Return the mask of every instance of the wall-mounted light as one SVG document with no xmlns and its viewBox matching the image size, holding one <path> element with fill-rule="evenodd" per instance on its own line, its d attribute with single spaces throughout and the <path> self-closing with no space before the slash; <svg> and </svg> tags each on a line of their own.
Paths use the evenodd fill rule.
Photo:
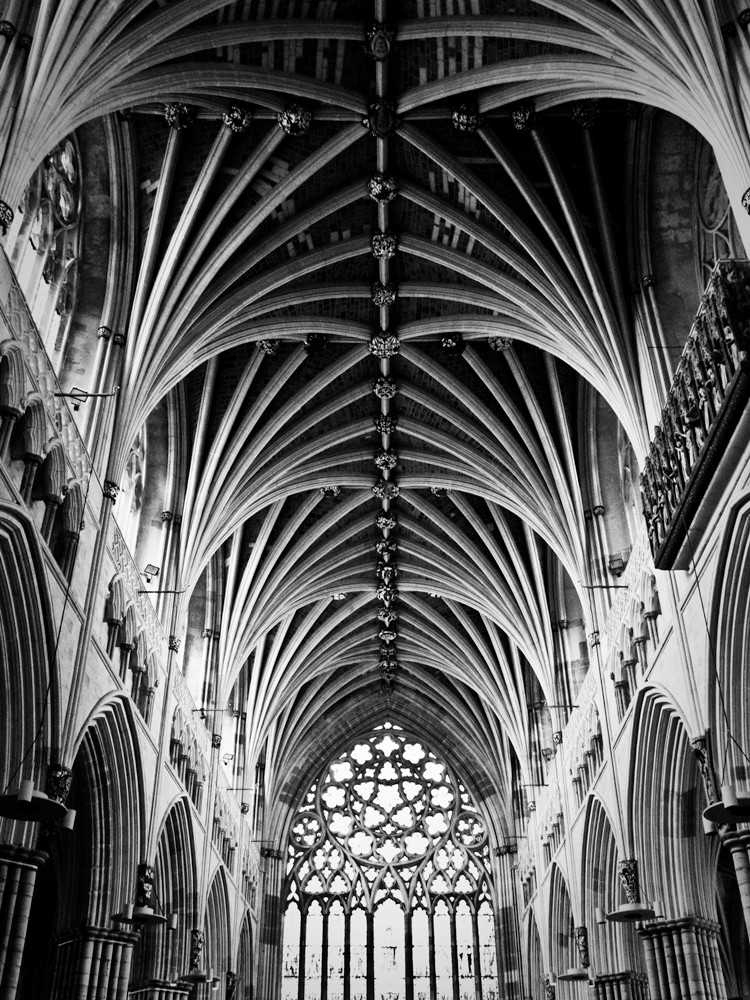
<svg viewBox="0 0 750 1000">
<path fill-rule="evenodd" d="M 153 578 L 157 577 L 159 573 L 159 567 L 153 564 L 149 563 L 144 568 L 141 572 L 147 583 L 151 582 Z"/>
</svg>

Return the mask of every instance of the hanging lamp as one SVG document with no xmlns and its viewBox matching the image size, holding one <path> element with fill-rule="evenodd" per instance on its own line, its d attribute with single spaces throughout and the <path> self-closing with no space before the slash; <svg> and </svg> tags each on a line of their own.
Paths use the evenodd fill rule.
<svg viewBox="0 0 750 1000">
<path fill-rule="evenodd" d="M 586 925 L 582 925 L 574 929 L 574 935 L 578 953 L 579 961 L 579 965 L 568 968 L 565 972 L 558 974 L 557 979 L 561 981 L 580 982 L 589 980 L 589 961 L 588 933 Z"/>
<path fill-rule="evenodd" d="M 17 792 L 9 793 L 0 796 L 0 817 L 26 822 L 40 822 L 49 823 L 63 820 L 67 814 L 67 809 L 63 802 L 39 790 L 35 789 L 33 780 L 22 780 Z"/>
<path fill-rule="evenodd" d="M 152 904 L 155 897 L 154 882 L 155 874 L 154 867 L 145 861 L 138 865 L 136 894 L 134 903 L 128 903 L 121 914 L 117 914 L 112 918 L 120 922 L 129 923 L 141 926 L 151 926 L 167 923 L 167 917 L 155 911 Z"/>
<path fill-rule="evenodd" d="M 721 789 L 722 796 L 721 801 L 710 804 L 703 812 L 704 821 L 718 825 L 729 825 L 750 820 L 750 796 L 737 795 L 735 784 L 731 783 L 722 784 Z"/>
<path fill-rule="evenodd" d="M 618 873 L 628 901 L 606 915 L 607 919 L 613 922 L 624 922 L 653 919 L 655 915 L 653 908 L 646 903 L 640 901 L 640 894 L 637 870 L 637 859 L 626 859 L 618 863 Z"/>
</svg>

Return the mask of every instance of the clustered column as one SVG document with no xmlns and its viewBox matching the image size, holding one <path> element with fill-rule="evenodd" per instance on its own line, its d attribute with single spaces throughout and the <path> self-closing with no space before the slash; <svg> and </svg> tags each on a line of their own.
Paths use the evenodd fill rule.
<svg viewBox="0 0 750 1000">
<path fill-rule="evenodd" d="M 745 830 L 741 831 L 731 830 L 722 834 L 722 841 L 729 850 L 734 864 L 747 933 L 750 939 L 750 831 Z"/>
<path fill-rule="evenodd" d="M 593 982 L 593 991 L 595 1000 L 650 1000 L 647 977 L 631 972 L 598 975 Z"/>
<path fill-rule="evenodd" d="M 646 923 L 638 932 L 644 942 L 651 1000 L 726 1000 L 727 996 L 721 965 L 718 944 L 719 927 L 717 923 L 696 917 L 686 917 L 677 919 Z"/>
<path fill-rule="evenodd" d="M 8 845 L 0 845 L 0 998 L 15 998 L 32 897 L 38 871 L 47 859 L 47 855 L 41 851 Z"/>
<path fill-rule="evenodd" d="M 135 931 L 88 926 L 73 931 L 61 938 L 58 944 L 56 966 L 51 994 L 52 1000 L 98 1000 L 102 997 L 112 1000 L 127 1000 L 133 948 L 139 936 Z"/>
</svg>

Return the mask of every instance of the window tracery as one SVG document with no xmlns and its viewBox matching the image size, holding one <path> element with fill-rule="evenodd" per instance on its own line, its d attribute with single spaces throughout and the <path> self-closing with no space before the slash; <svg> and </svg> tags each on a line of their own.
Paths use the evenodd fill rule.
<svg viewBox="0 0 750 1000">
<path fill-rule="evenodd" d="M 82 204 L 80 157 L 75 137 L 70 135 L 47 154 L 26 188 L 20 208 L 20 228 L 13 257 L 13 263 L 35 320 L 50 353 L 62 350 L 75 304 L 77 290 Z"/>
<path fill-rule="evenodd" d="M 287 851 L 287 903 L 284 941 L 283 1000 L 320 998 L 324 981 L 328 1000 L 358 1000 L 367 996 L 371 980 L 376 998 L 453 998 L 456 981 L 460 1000 L 493 1000 L 498 996 L 494 912 L 487 829 L 466 788 L 449 767 L 417 739 L 387 723 L 358 740 L 330 764 L 320 781 L 311 786 L 293 821 Z"/>
<path fill-rule="evenodd" d="M 744 257 L 742 245 L 723 180 L 712 147 L 700 136 L 697 141 L 696 168 L 697 209 L 696 214 L 696 272 L 699 294 L 703 294 L 717 260 Z"/>
</svg>

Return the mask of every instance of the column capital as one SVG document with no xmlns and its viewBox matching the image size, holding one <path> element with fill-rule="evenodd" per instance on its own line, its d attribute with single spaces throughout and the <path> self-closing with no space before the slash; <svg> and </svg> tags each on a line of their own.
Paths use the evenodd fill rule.
<svg viewBox="0 0 750 1000">
<path fill-rule="evenodd" d="M 0 844 L 0 861 L 16 866 L 35 870 L 42 866 L 48 860 L 48 853 L 34 848 L 27 848 L 17 845 Z"/>
</svg>

